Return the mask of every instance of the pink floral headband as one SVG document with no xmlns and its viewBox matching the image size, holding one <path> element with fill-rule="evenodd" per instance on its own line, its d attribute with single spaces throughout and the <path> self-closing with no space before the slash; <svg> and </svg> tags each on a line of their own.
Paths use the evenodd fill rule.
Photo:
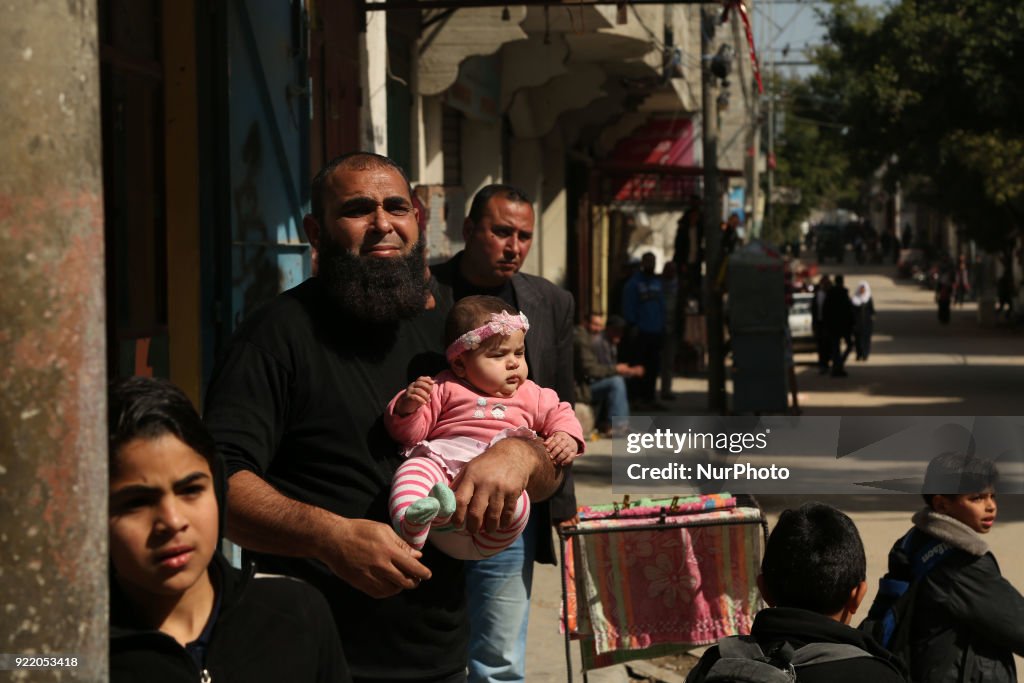
<svg viewBox="0 0 1024 683">
<path fill-rule="evenodd" d="M 527 318 L 522 312 L 515 316 L 503 310 L 499 313 L 492 313 L 489 322 L 462 335 L 453 342 L 446 350 L 446 356 L 449 363 L 467 351 L 478 348 L 483 341 L 496 334 L 508 337 L 515 331 L 520 330 L 529 331 L 529 323 Z"/>
</svg>

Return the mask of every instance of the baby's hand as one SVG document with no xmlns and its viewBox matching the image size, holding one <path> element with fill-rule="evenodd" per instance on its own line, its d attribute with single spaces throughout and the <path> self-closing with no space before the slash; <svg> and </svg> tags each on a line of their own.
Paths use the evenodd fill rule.
<svg viewBox="0 0 1024 683">
<path fill-rule="evenodd" d="M 555 432 L 545 440 L 544 444 L 553 462 L 558 465 L 566 465 L 572 462 L 576 458 L 578 451 L 578 445 L 575 439 L 565 432 Z"/>
<path fill-rule="evenodd" d="M 410 415 L 422 406 L 426 404 L 429 399 L 431 391 L 434 385 L 434 381 L 431 377 L 421 376 L 409 385 L 403 394 L 396 403 L 394 411 L 398 415 L 404 417 Z"/>
</svg>

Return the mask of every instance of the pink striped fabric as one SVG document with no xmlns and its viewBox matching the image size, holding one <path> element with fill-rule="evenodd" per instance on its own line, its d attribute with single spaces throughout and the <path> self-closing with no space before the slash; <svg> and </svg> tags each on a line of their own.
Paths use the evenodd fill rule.
<svg viewBox="0 0 1024 683">
<path fill-rule="evenodd" d="M 442 464 L 433 459 L 439 457 L 432 455 L 408 458 L 400 465 L 395 473 L 389 498 L 389 513 L 394 530 L 414 548 L 421 550 L 430 534 L 453 534 L 467 537 L 464 542 L 436 544 L 445 552 L 459 559 L 483 559 L 494 555 L 508 547 L 521 535 L 529 519 L 530 503 L 528 495 L 524 492 L 517 501 L 513 519 L 507 527 L 500 527 L 493 532 L 481 530 L 474 535 L 450 526 L 450 516 L 436 517 L 428 524 L 415 524 L 405 518 L 406 509 L 415 502 L 429 495 L 431 488 L 438 483 L 451 484 L 451 478 Z"/>
</svg>

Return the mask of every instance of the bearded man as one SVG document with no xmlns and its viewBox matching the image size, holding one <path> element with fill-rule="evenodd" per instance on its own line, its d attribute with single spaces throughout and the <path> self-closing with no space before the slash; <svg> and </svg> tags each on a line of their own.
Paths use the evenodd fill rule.
<svg viewBox="0 0 1024 683">
<path fill-rule="evenodd" d="M 444 366 L 441 345 L 443 322 L 439 310 L 426 310 L 423 251 L 408 179 L 392 160 L 362 151 L 334 159 L 312 180 L 312 213 L 304 218 L 304 229 L 318 256 L 317 275 L 270 301 L 239 327 L 211 382 L 206 403 L 206 421 L 226 459 L 229 476 L 227 536 L 251 553 L 259 570 L 302 578 L 322 590 L 331 605 L 354 681 L 415 681 L 434 683 L 465 681 L 467 626 L 462 563 L 428 547 L 419 553 L 401 540 L 388 523 L 387 498 L 391 477 L 401 457 L 380 419 L 391 396 L 420 375 L 433 375 Z M 524 488 L 537 501 L 551 496 L 561 482 L 540 442 L 506 438 L 468 465 L 455 490 L 458 507 L 452 521 L 472 531 L 507 523 Z"/>
</svg>

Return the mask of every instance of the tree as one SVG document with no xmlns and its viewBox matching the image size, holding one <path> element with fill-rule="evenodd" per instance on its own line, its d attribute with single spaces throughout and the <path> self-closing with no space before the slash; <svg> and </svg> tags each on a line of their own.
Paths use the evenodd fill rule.
<svg viewBox="0 0 1024 683">
<path fill-rule="evenodd" d="M 882 17 L 855 5 L 854 0 L 834 0 L 825 21 L 829 43 L 815 55 L 821 73 L 810 84 L 817 95 L 837 104 L 836 115 L 850 125 L 845 141 L 853 171 L 865 176 L 884 165 L 890 178 L 909 179 L 919 196 L 965 225 L 971 237 L 987 248 L 998 249 L 1019 232 L 1024 218 L 1024 85 L 1024 6 L 999 0 L 903 0 L 889 7 Z"/>
<path fill-rule="evenodd" d="M 851 180 L 850 163 L 843 139 L 843 125 L 834 121 L 831 102 L 818 97 L 807 83 L 797 79 L 787 79 L 776 76 L 773 91 L 779 93 L 780 97 L 776 112 L 784 124 L 776 127 L 776 157 L 775 186 L 798 189 L 800 202 L 792 204 L 773 203 L 771 225 L 766 226 L 766 236 L 773 241 L 791 240 L 797 237 L 797 226 L 816 208 L 856 208 L 861 193 L 859 184 Z"/>
</svg>

